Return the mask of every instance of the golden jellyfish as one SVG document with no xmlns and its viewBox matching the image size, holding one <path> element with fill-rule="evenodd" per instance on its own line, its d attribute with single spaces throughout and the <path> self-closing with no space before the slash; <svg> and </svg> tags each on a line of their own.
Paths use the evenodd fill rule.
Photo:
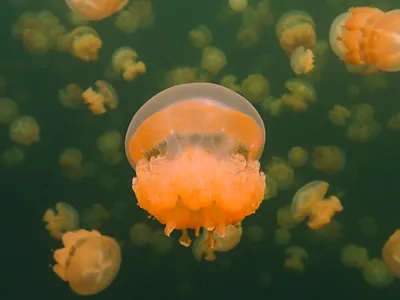
<svg viewBox="0 0 400 300">
<path fill-rule="evenodd" d="M 239 243 L 241 239 L 243 230 L 242 227 L 241 222 L 233 225 L 228 225 L 226 229 L 226 233 L 223 237 L 218 235 L 214 232 L 210 232 L 204 229 L 202 235 L 197 238 L 194 243 L 192 248 L 195 258 L 200 261 L 203 257 L 207 261 L 213 261 L 216 259 L 215 252 L 227 252 L 235 248 Z"/>
<path fill-rule="evenodd" d="M 314 69 L 314 56 L 313 52 L 309 49 L 305 49 L 303 46 L 299 46 L 301 47 L 296 48 L 291 55 L 290 62 L 292 69 L 297 75 L 306 74 L 308 73 Z"/>
<path fill-rule="evenodd" d="M 141 61 L 137 61 L 138 54 L 132 48 L 128 47 L 121 47 L 113 53 L 112 60 L 112 64 L 113 68 L 117 73 L 122 74 L 123 79 L 126 81 L 134 81 L 138 74 L 142 74 L 146 73 L 146 65 Z"/>
<path fill-rule="evenodd" d="M 294 219 L 299 222 L 303 220 L 307 217 L 309 218 L 307 223 L 310 229 L 316 230 L 320 229 L 330 222 L 336 212 L 341 212 L 343 208 L 339 199 L 335 196 L 329 196 L 328 198 L 324 198 L 327 192 L 329 185 L 328 183 L 321 181 L 313 181 L 300 188 L 295 194 L 291 204 L 291 211 Z"/>
<path fill-rule="evenodd" d="M 116 165 L 121 161 L 122 157 L 122 152 L 120 148 L 122 144 L 122 137 L 121 133 L 116 130 L 109 130 L 100 135 L 97 141 L 97 149 L 101 152 L 102 158 L 104 162 L 112 165 Z"/>
<path fill-rule="evenodd" d="M 119 11 L 125 7 L 129 0 L 65 0 L 69 8 L 75 13 L 79 15 L 88 20 L 100 20 L 108 17 Z"/>
<path fill-rule="evenodd" d="M 67 108 L 74 109 L 78 109 L 84 107 L 82 95 L 83 91 L 76 83 L 73 83 L 68 85 L 63 89 L 59 90 L 58 95 L 58 99 L 63 106 Z"/>
<path fill-rule="evenodd" d="M 277 228 L 274 234 L 274 243 L 277 245 L 283 246 L 287 246 L 290 243 L 291 239 L 291 234 L 289 230 L 285 228 Z"/>
<path fill-rule="evenodd" d="M 290 164 L 291 165 L 295 167 L 300 167 L 306 165 L 308 161 L 308 154 L 307 150 L 302 147 L 298 146 L 295 146 L 289 151 L 288 156 L 288 161 Z"/>
<path fill-rule="evenodd" d="M 212 239 L 214 230 L 221 237 L 226 236 L 226 226 L 237 223 L 256 211 L 262 202 L 266 185 L 265 176 L 260 170 L 259 159 L 263 151 L 265 140 L 265 130 L 263 122 L 256 109 L 244 98 L 231 90 L 221 86 L 209 83 L 191 83 L 172 87 L 157 94 L 143 105 L 134 116 L 126 133 L 125 148 L 127 157 L 131 165 L 136 171 L 136 177 L 131 181 L 139 206 L 165 226 L 165 233 L 168 237 L 174 229 L 182 230 L 180 244 L 189 246 L 191 242 L 186 229 L 193 229 L 198 233 L 201 227 L 209 231 Z"/>
<path fill-rule="evenodd" d="M 301 11 L 292 11 L 285 14 L 277 21 L 276 30 L 276 34 L 282 48 L 289 56 L 292 54 L 295 49 L 301 46 L 307 49 L 313 50 L 316 43 L 315 23 L 312 18 L 307 12 Z"/>
<path fill-rule="evenodd" d="M 104 114 L 106 111 L 106 107 L 110 109 L 115 109 L 118 104 L 118 98 L 116 93 L 113 87 L 107 82 L 102 80 L 95 81 L 96 89 L 90 87 L 85 91 L 83 92 L 82 96 L 86 104 L 88 104 L 89 108 L 94 115 Z"/>
<path fill-rule="evenodd" d="M 350 117 L 350 111 L 345 107 L 341 105 L 336 105 L 328 112 L 329 119 L 331 122 L 333 124 L 337 126 L 342 127 L 346 125 L 347 121 Z"/>
<path fill-rule="evenodd" d="M 270 93 L 270 86 L 269 82 L 263 75 L 259 74 L 251 74 L 242 81 L 240 91 L 246 99 L 253 103 L 260 103 L 264 99 L 268 97 Z"/>
<path fill-rule="evenodd" d="M 220 86 L 221 85 L 232 90 L 236 92 L 239 92 L 240 90 L 240 86 L 237 82 L 237 77 L 234 75 L 225 75 L 221 78 L 220 82 Z"/>
<path fill-rule="evenodd" d="M 190 30 L 188 35 L 191 43 L 193 47 L 198 48 L 203 48 L 211 44 L 212 40 L 212 33 L 210 29 L 207 26 L 203 25 L 199 25 L 194 29 Z"/>
<path fill-rule="evenodd" d="M 283 105 L 288 107 L 292 109 L 293 111 L 298 112 L 303 112 L 307 110 L 309 103 L 316 102 L 316 92 L 313 84 L 309 82 L 299 78 L 295 78 L 289 80 L 285 82 L 285 86 L 291 93 L 284 94 L 281 98 Z"/>
<path fill-rule="evenodd" d="M 172 240 L 166 236 L 165 235 L 162 229 L 159 229 L 152 232 L 149 242 L 155 252 L 159 254 L 163 254 L 167 253 L 172 249 L 174 244 Z"/>
<path fill-rule="evenodd" d="M 400 132 L 400 113 L 394 114 L 396 115 L 391 116 L 387 123 L 387 128 L 392 131 Z"/>
<path fill-rule="evenodd" d="M 248 4 L 248 0 L 228 0 L 229 7 L 235 12 L 241 12 L 245 10 L 247 8 Z"/>
<path fill-rule="evenodd" d="M 282 109 L 283 105 L 283 103 L 281 99 L 275 99 L 274 97 L 270 96 L 269 96 L 262 101 L 261 106 L 262 110 L 267 112 L 272 116 L 278 116 L 280 113 Z"/>
<path fill-rule="evenodd" d="M 102 227 L 103 223 L 110 219 L 110 213 L 100 204 L 94 204 L 90 207 L 92 208 L 84 209 L 84 210 L 82 214 L 82 222 L 85 226 L 86 228 L 95 229 L 99 229 Z"/>
<path fill-rule="evenodd" d="M 33 117 L 29 116 L 22 116 L 15 119 L 11 124 L 9 128 L 9 136 L 11 140 L 21 145 L 28 146 L 40 141 L 40 128 L 37 122 Z"/>
<path fill-rule="evenodd" d="M 216 47 L 212 46 L 206 46 L 203 50 L 202 54 L 201 67 L 212 75 L 216 75 L 226 66 L 227 62 L 227 58 L 224 52 L 220 49 Z"/>
<path fill-rule="evenodd" d="M 382 258 L 386 265 L 390 270 L 396 277 L 400 278 L 400 230 L 396 230 L 385 243 L 382 249 Z"/>
<path fill-rule="evenodd" d="M 72 31 L 68 35 L 68 40 L 70 51 L 74 56 L 85 62 L 94 61 L 99 59 L 98 53 L 101 48 L 103 44 L 102 40 L 100 38 L 97 33 L 93 28 L 86 26 L 79 26 Z"/>
<path fill-rule="evenodd" d="M 377 8 L 367 7 L 355 7 L 346 12 L 341 14 L 333 21 L 330 31 L 330 42 L 333 50 L 337 56 L 349 64 L 363 66 L 371 66 L 381 71 L 392 72 L 400 71 L 400 57 L 399 52 L 400 46 L 398 29 L 400 22 L 400 10 L 393 10 L 388 12 L 384 12 Z"/>
<path fill-rule="evenodd" d="M 292 229 L 298 225 L 298 223 L 293 217 L 291 211 L 290 205 L 286 205 L 277 210 L 277 223 L 280 227 L 288 230 Z"/>
<path fill-rule="evenodd" d="M 290 247 L 286 249 L 285 254 L 290 257 L 284 260 L 284 267 L 290 270 L 292 270 L 300 273 L 305 271 L 305 265 L 304 261 L 308 259 L 308 255 L 307 251 L 303 248 L 299 246 L 290 246 Z"/>
<path fill-rule="evenodd" d="M 78 295 L 94 295 L 104 290 L 113 282 L 119 270 L 121 261 L 121 253 L 119 245 L 113 238 L 102 235 L 97 231 L 78 230 L 66 232 L 62 237 L 64 247 L 55 251 L 53 256 L 56 263 L 53 267 L 53 271 L 63 280 L 69 283 L 70 288 Z"/>
<path fill-rule="evenodd" d="M 85 171 L 83 163 L 83 155 L 81 150 L 77 148 L 73 147 L 69 147 L 64 149 L 59 158 L 59 163 L 61 167 L 63 177 L 67 178 L 70 180 L 75 181 L 83 179 L 84 175 L 85 175 Z"/>
<path fill-rule="evenodd" d="M 345 154 L 339 147 L 333 146 L 318 146 L 313 149 L 311 156 L 311 163 L 312 167 L 318 171 L 328 174 L 336 174 L 342 171 L 346 164 L 346 158 Z"/>
<path fill-rule="evenodd" d="M 287 161 L 281 158 L 277 157 L 273 157 L 271 161 L 266 165 L 265 169 L 268 176 L 272 178 L 275 182 L 278 190 L 285 190 L 289 189 L 292 185 L 294 181 L 294 170 Z"/>
<path fill-rule="evenodd" d="M 1 155 L 0 160 L 1 164 L 0 165 L 3 165 L 7 167 L 12 167 L 20 165 L 25 161 L 25 152 L 19 147 L 14 146 L 4 150 L 4 151 Z"/>
<path fill-rule="evenodd" d="M 352 244 L 348 244 L 342 249 L 341 254 L 341 260 L 343 264 L 347 267 L 349 267 L 359 269 L 363 269 L 366 264 L 368 263 L 369 259 L 368 250 L 365 248 Z"/>
<path fill-rule="evenodd" d="M 9 98 L 0 98 L 0 124 L 8 124 L 12 122 L 19 114 L 19 107 L 17 103 L 13 100 Z"/>
<path fill-rule="evenodd" d="M 385 288 L 392 284 L 394 280 L 394 276 L 388 266 L 380 259 L 374 258 L 367 262 L 364 266 L 362 270 L 363 276 L 366 281 L 373 287 L 378 288 Z"/>
<path fill-rule="evenodd" d="M 148 224 L 144 223 L 136 223 L 130 228 L 129 233 L 130 239 L 132 244 L 135 245 L 140 246 L 144 246 L 148 244 L 151 238 L 152 233 L 152 229 Z"/>
<path fill-rule="evenodd" d="M 79 215 L 75 208 L 68 204 L 62 202 L 58 202 L 55 207 L 56 211 L 52 209 L 47 209 L 43 217 L 43 222 L 47 223 L 46 228 L 49 232 L 52 237 L 56 239 L 60 239 L 64 233 L 68 231 L 72 231 L 78 229 L 79 225 Z"/>
</svg>

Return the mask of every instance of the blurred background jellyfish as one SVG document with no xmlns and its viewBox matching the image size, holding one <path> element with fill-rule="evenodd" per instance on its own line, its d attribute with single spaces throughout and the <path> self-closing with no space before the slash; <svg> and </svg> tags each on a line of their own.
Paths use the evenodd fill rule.
<svg viewBox="0 0 400 300">
<path fill-rule="evenodd" d="M 52 209 L 47 209 L 43 217 L 43 222 L 47 223 L 46 228 L 49 232 L 52 237 L 56 239 L 60 239 L 65 232 L 70 231 L 77 230 L 79 226 L 79 215 L 75 208 L 68 204 L 63 202 L 58 202 L 55 207 L 56 207 L 56 212 Z"/>
<path fill-rule="evenodd" d="M 182 235 L 179 241 L 183 246 L 190 246 L 191 240 L 186 232 L 188 228 L 194 229 L 197 235 L 202 226 L 208 231 L 212 243 L 214 230 L 221 238 L 226 235 L 228 225 L 236 224 L 257 210 L 264 197 L 265 185 L 265 176 L 260 170 L 259 159 L 264 148 L 265 130 L 261 117 L 252 105 L 240 95 L 224 87 L 207 83 L 192 83 L 173 87 L 161 92 L 145 103 L 134 116 L 127 131 L 125 143 L 126 154 L 131 165 L 136 171 L 136 177 L 131 181 L 139 206 L 160 222 L 165 225 L 165 233 L 168 237 L 174 229 L 182 230 Z"/>
<path fill-rule="evenodd" d="M 324 198 L 329 186 L 328 183 L 321 181 L 312 181 L 301 188 L 296 192 L 291 205 L 291 211 L 294 219 L 298 221 L 304 220 L 304 218 L 309 217 L 308 224 L 309 227 L 314 230 L 320 229 L 330 222 L 335 213 L 343 210 L 340 200 L 335 196 L 329 196 L 329 198 Z"/>
<path fill-rule="evenodd" d="M 112 282 L 118 273 L 121 261 L 121 254 L 120 247 L 116 241 L 110 237 L 102 235 L 97 231 L 78 230 L 66 232 L 62 237 L 64 247 L 55 251 L 53 256 L 56 263 L 53 267 L 53 271 L 63 280 L 69 283 L 70 288 L 78 295 L 91 295 L 96 294 L 107 288 Z"/>
<path fill-rule="evenodd" d="M 331 25 L 330 34 L 330 43 L 333 51 L 339 58 L 352 65 L 365 67 L 366 68 L 371 67 L 381 71 L 392 72 L 396 72 L 400 70 L 400 56 L 398 55 L 400 47 L 398 29 L 400 22 L 400 10 L 393 10 L 388 12 L 384 12 L 377 8 L 367 7 L 357 7 L 349 9 L 349 12 L 343 13 L 336 18 Z"/>
<path fill-rule="evenodd" d="M 226 229 L 226 234 L 223 238 L 214 232 L 210 232 L 204 229 L 202 233 L 199 237 L 197 237 L 192 247 L 193 253 L 196 259 L 200 261 L 204 258 L 207 261 L 213 261 L 216 259 L 215 252 L 227 252 L 235 248 L 239 243 L 241 239 L 243 230 L 242 227 L 241 222 L 234 225 L 228 225 Z M 213 240 L 213 246 L 211 246 L 210 241 L 211 237 Z M 210 236 L 213 235 L 213 237 Z"/>
<path fill-rule="evenodd" d="M 91 20 L 100 20 L 108 17 L 124 8 L 129 1 L 130 0 L 65 0 L 69 8 L 75 13 L 81 16 L 86 19 Z"/>
<path fill-rule="evenodd" d="M 299 246 L 291 246 L 287 248 L 285 252 L 287 256 L 290 256 L 284 260 L 284 267 L 287 269 L 295 271 L 301 273 L 305 271 L 305 260 L 308 260 L 309 256 L 306 250 L 303 248 Z"/>
</svg>

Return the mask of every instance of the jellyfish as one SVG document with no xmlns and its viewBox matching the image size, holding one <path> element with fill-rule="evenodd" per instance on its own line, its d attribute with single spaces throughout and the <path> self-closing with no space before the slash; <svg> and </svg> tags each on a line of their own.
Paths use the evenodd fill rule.
<svg viewBox="0 0 400 300">
<path fill-rule="evenodd" d="M 124 8 L 129 1 L 130 0 L 65 0 L 69 8 L 75 13 L 81 16 L 86 19 L 91 20 L 100 20 L 108 17 Z"/>
<path fill-rule="evenodd" d="M 69 283 L 71 289 L 78 295 L 91 295 L 99 293 L 108 287 L 112 282 L 118 273 L 121 261 L 121 256 L 120 247 L 116 241 L 110 237 L 102 235 L 97 231 L 78 230 L 66 232 L 62 237 L 64 247 L 55 251 L 53 256 L 56 263 L 53 267 L 53 271 L 63 280 Z"/>
<path fill-rule="evenodd" d="M 304 220 L 305 217 L 309 216 L 308 224 L 309 228 L 316 230 L 320 229 L 330 222 L 335 213 L 343 210 L 340 200 L 335 196 L 329 196 L 329 198 L 324 198 L 329 186 L 328 183 L 321 181 L 312 181 L 298 190 L 295 195 L 291 204 L 291 211 L 295 220 L 300 221 Z"/>
<path fill-rule="evenodd" d="M 148 224 L 144 223 L 136 223 L 130 228 L 129 233 L 130 239 L 132 244 L 135 245 L 140 246 L 144 246 L 148 244 L 150 240 L 152 233 L 152 229 Z"/>
<path fill-rule="evenodd" d="M 18 117 L 19 113 L 19 107 L 17 103 L 13 100 L 8 98 L 0 98 L 0 124 L 7 124 L 11 123 L 14 119 Z"/>
<path fill-rule="evenodd" d="M 298 146 L 292 147 L 288 154 L 288 161 L 290 164 L 291 165 L 295 167 L 300 167 L 306 165 L 308 161 L 308 154 L 307 150 L 302 147 Z"/>
<path fill-rule="evenodd" d="M 68 41 L 70 52 L 76 57 L 83 61 L 87 62 L 96 60 L 100 59 L 98 53 L 101 48 L 103 44 L 102 40 L 100 38 L 97 33 L 93 28 L 86 26 L 80 26 L 71 31 L 68 35 Z"/>
<path fill-rule="evenodd" d="M 211 44 L 212 40 L 212 33 L 210 29 L 206 26 L 204 25 L 200 25 L 195 28 L 189 31 L 188 36 L 190 40 L 191 45 L 196 48 L 203 48 Z"/>
<path fill-rule="evenodd" d="M 292 69 L 297 75 L 305 74 L 308 73 L 314 69 L 314 56 L 313 52 L 309 49 L 305 49 L 302 45 L 293 51 L 290 61 Z"/>
<path fill-rule="evenodd" d="M 46 228 L 49 232 L 52 237 L 56 239 L 60 239 L 64 233 L 68 231 L 72 231 L 78 229 L 79 223 L 79 215 L 75 208 L 68 204 L 59 201 L 56 205 L 56 212 L 52 209 L 47 209 L 43 217 L 43 221 L 47 223 Z"/>
<path fill-rule="evenodd" d="M 368 263 L 369 259 L 368 250 L 365 248 L 352 244 L 348 244 L 343 247 L 343 248 L 341 252 L 341 260 L 343 264 L 347 267 L 355 268 L 358 269 L 362 269 Z"/>
<path fill-rule="evenodd" d="M 294 50 L 300 47 L 313 50 L 316 43 L 315 23 L 312 18 L 307 12 L 295 10 L 287 13 L 282 16 L 277 22 L 276 29 L 276 34 L 282 48 L 290 57 Z"/>
<path fill-rule="evenodd" d="M 78 148 L 73 147 L 69 147 L 64 149 L 59 158 L 59 163 L 61 167 L 62 171 L 62 175 L 70 180 L 75 181 L 81 180 L 85 176 L 85 172 L 83 164 L 83 155 L 82 151 Z"/>
<path fill-rule="evenodd" d="M 121 47 L 114 52 L 112 58 L 112 67 L 114 71 L 121 74 L 125 81 L 134 81 L 138 74 L 142 74 L 146 73 L 146 65 L 141 61 L 136 61 L 138 56 L 136 52 L 132 48 L 128 47 Z"/>
<path fill-rule="evenodd" d="M 222 237 L 214 232 L 212 233 L 207 230 L 204 230 L 201 236 L 196 239 L 193 245 L 193 253 L 196 259 L 200 261 L 203 257 L 207 261 L 213 261 L 216 259 L 215 252 L 227 252 L 235 248 L 239 243 L 241 239 L 242 235 L 242 227 L 241 222 L 234 225 L 228 225 L 226 229 L 226 234 Z M 213 239 L 212 243 L 210 243 L 210 239 Z"/>
<path fill-rule="evenodd" d="M 307 251 L 303 248 L 299 246 L 291 246 L 286 249 L 285 253 L 290 257 L 284 260 L 284 267 L 286 268 L 300 273 L 305 271 L 305 265 L 304 260 L 307 260 L 309 256 L 308 255 Z"/>
<path fill-rule="evenodd" d="M 394 280 L 394 276 L 389 268 L 382 260 L 378 258 L 374 258 L 367 262 L 362 269 L 362 273 L 364 278 L 372 287 L 379 288 L 385 288 L 392 284 Z"/>
<path fill-rule="evenodd" d="M 334 107 L 329 111 L 328 115 L 331 122 L 333 124 L 339 127 L 342 127 L 346 125 L 347 121 L 350 117 L 350 111 L 345 107 L 341 105 L 334 105 Z"/>
<path fill-rule="evenodd" d="M 224 52 L 220 49 L 216 47 L 212 46 L 207 46 L 203 48 L 202 54 L 201 67 L 212 75 L 216 75 L 226 66 L 227 62 L 227 58 Z"/>
<path fill-rule="evenodd" d="M 400 10 L 393 10 L 388 12 L 384 12 L 377 8 L 367 7 L 355 7 L 340 15 L 333 21 L 330 31 L 330 40 L 331 46 L 336 55 L 347 63 L 354 65 L 367 67 L 371 66 L 381 71 L 392 72 L 400 71 L 400 55 L 398 55 L 400 46 L 398 29 L 400 22 Z"/>
<path fill-rule="evenodd" d="M 339 147 L 333 146 L 318 146 L 313 149 L 311 163 L 312 167 L 317 170 L 324 173 L 329 174 L 336 174 L 342 171 L 346 164 L 346 158 L 345 154 Z"/>
<path fill-rule="evenodd" d="M 251 74 L 244 79 L 241 84 L 241 88 L 240 90 L 244 97 L 253 103 L 258 103 L 269 96 L 270 92 L 270 86 L 269 82 L 263 75 L 259 74 Z"/>
<path fill-rule="evenodd" d="M 298 78 L 294 78 L 289 80 L 285 82 L 285 86 L 290 92 L 281 96 L 282 104 L 288 107 L 297 112 L 303 112 L 307 110 L 309 103 L 316 101 L 316 92 L 313 84 L 307 81 Z"/>
<path fill-rule="evenodd" d="M 97 88 L 96 90 L 90 87 L 84 92 L 83 91 L 82 97 L 87 104 L 92 113 L 96 115 L 103 114 L 106 112 L 106 107 L 110 109 L 115 109 L 118 104 L 118 98 L 116 93 L 113 87 L 107 82 L 102 80 L 97 80 L 95 84 Z"/>
<path fill-rule="evenodd" d="M 274 243 L 277 245 L 283 246 L 287 246 L 290 243 L 291 239 L 291 234 L 289 230 L 285 228 L 279 228 L 275 230 L 274 237 Z"/>
<path fill-rule="evenodd" d="M 11 140 L 21 145 L 28 146 L 40 141 L 40 129 L 39 125 L 36 120 L 36 119 L 31 116 L 20 116 L 12 121 L 9 128 L 9 136 Z"/>
<path fill-rule="evenodd" d="M 400 278 L 400 230 L 396 230 L 390 237 L 386 243 L 384 245 L 382 249 L 382 258 L 386 265 L 390 270 L 396 277 Z"/>
<path fill-rule="evenodd" d="M 179 241 L 183 246 L 189 246 L 191 242 L 186 229 L 194 229 L 197 235 L 201 227 L 210 232 L 211 241 L 215 230 L 220 237 L 226 236 L 226 225 L 236 224 L 257 210 L 263 199 L 266 185 L 265 176 L 260 170 L 259 159 L 263 151 L 265 140 L 265 130 L 262 119 L 254 107 L 244 98 L 231 90 L 221 86 L 209 83 L 193 83 L 175 86 L 159 93 L 142 106 L 132 119 L 126 135 L 125 146 L 127 157 L 131 165 L 136 171 L 136 177 L 131 181 L 139 206 L 165 226 L 164 232 L 168 237 L 174 229 L 182 230 L 182 235 Z"/>
</svg>

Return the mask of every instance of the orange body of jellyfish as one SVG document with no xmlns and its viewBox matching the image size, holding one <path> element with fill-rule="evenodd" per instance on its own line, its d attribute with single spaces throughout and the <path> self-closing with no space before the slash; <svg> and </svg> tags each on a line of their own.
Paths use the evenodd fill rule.
<svg viewBox="0 0 400 300">
<path fill-rule="evenodd" d="M 309 228 L 316 230 L 320 229 L 330 222 L 335 213 L 343 210 L 340 200 L 334 196 L 324 199 L 324 197 L 329 187 L 328 183 L 321 181 L 312 181 L 298 190 L 295 195 L 291 204 L 291 210 L 293 218 L 297 221 L 302 221 L 304 218 L 309 217 L 308 224 Z"/>
<path fill-rule="evenodd" d="M 330 41 L 333 51 L 343 60 L 353 65 L 368 66 L 372 66 L 381 71 L 393 72 L 400 71 L 400 10 L 393 10 L 385 13 L 376 8 L 364 7 L 352 8 L 349 12 L 339 15 L 334 21 L 331 27 L 330 36 Z"/>
<path fill-rule="evenodd" d="M 99 293 L 110 285 L 119 271 L 121 260 L 121 256 L 120 247 L 114 239 L 106 236 L 103 236 L 97 231 L 78 230 L 65 233 L 62 237 L 64 247 L 55 251 L 53 255 L 56 263 L 53 267 L 53 271 L 63 280 L 69 283 L 72 290 L 79 295 L 91 295 Z"/>
<path fill-rule="evenodd" d="M 400 230 L 396 230 L 390 237 L 383 247 L 382 252 L 383 261 L 384 261 L 386 265 L 396 277 L 400 278 Z"/>
<path fill-rule="evenodd" d="M 197 236 L 201 227 L 209 231 L 211 238 L 214 231 L 222 238 L 226 233 L 226 226 L 235 224 L 256 211 L 264 197 L 265 185 L 265 176 L 260 170 L 259 159 L 262 153 L 265 141 L 265 130 L 262 119 L 254 107 L 244 98 L 233 91 L 218 85 L 207 83 L 191 83 L 172 87 L 157 94 L 138 110 L 130 123 L 125 142 L 126 153 L 130 163 L 136 170 L 137 177 L 133 179 L 132 184 L 139 206 L 160 222 L 166 225 L 164 231 L 167 236 L 175 229 L 182 230 L 182 235 L 179 241 L 183 246 L 189 246 L 191 242 L 186 229 L 194 229 Z"/>
<path fill-rule="evenodd" d="M 71 10 L 75 13 L 89 20 L 100 20 L 108 17 L 124 8 L 129 1 L 127 0 L 66 0 L 66 3 Z"/>
</svg>

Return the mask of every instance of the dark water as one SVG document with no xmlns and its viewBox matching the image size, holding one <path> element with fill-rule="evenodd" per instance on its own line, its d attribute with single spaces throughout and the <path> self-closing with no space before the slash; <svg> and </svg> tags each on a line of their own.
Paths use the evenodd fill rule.
<svg viewBox="0 0 400 300">
<path fill-rule="evenodd" d="M 200 55 L 187 41 L 187 32 L 199 24 L 205 24 L 213 30 L 215 46 L 222 47 L 229 59 L 225 73 L 234 73 L 242 80 L 257 63 L 257 57 L 266 53 L 274 58 L 269 67 L 262 71 L 271 83 L 271 93 L 277 97 L 284 92 L 283 83 L 293 76 L 289 64 L 275 37 L 274 27 L 266 28 L 258 45 L 252 49 L 242 50 L 235 43 L 235 33 L 240 21 L 234 20 L 225 24 L 218 23 L 215 17 L 220 9 L 220 1 L 168 1 L 154 0 L 155 26 L 128 36 L 112 27 L 113 18 L 92 25 L 99 32 L 104 42 L 99 61 L 87 64 L 79 61 L 70 55 L 53 52 L 40 56 L 30 56 L 20 43 L 11 37 L 11 27 L 23 11 L 51 10 L 61 18 L 68 8 L 49 0 L 42 0 L 23 8 L 15 8 L 5 0 L 0 3 L 1 24 L 0 73 L 8 83 L 6 95 L 19 103 L 22 114 L 34 115 L 41 128 L 41 141 L 27 149 L 25 162 L 20 166 L 0 169 L 0 197 L 3 204 L 1 254 L 2 260 L 1 299 L 75 299 L 79 298 L 50 270 L 53 263 L 51 250 L 61 246 L 49 236 L 42 221 L 44 211 L 60 201 L 68 202 L 80 211 L 96 203 L 101 203 L 109 210 L 115 202 L 136 203 L 130 184 L 134 173 L 125 160 L 113 167 L 102 166 L 102 171 L 106 171 L 120 180 L 112 191 L 106 191 L 93 179 L 73 183 L 61 176 L 58 157 L 65 147 L 76 146 L 82 149 L 86 159 L 97 160 L 96 138 L 107 129 L 115 129 L 124 134 L 131 118 L 141 105 L 160 90 L 156 75 L 177 66 L 191 66 L 198 63 Z M 134 205 L 122 220 L 108 222 L 102 231 L 124 242 L 121 270 L 112 285 L 100 294 L 87 298 L 100 299 L 347 299 L 398 299 L 400 291 L 398 280 L 385 289 L 372 288 L 365 282 L 360 271 L 346 268 L 340 261 L 340 250 L 346 243 L 355 243 L 367 248 L 371 257 L 379 258 L 382 245 L 399 225 L 398 213 L 400 154 L 399 135 L 385 130 L 372 142 L 356 144 L 346 138 L 344 129 L 332 126 L 327 117 L 328 110 L 335 104 L 351 105 L 365 102 L 374 106 L 376 119 L 385 126 L 389 117 L 400 110 L 400 74 L 387 74 L 388 88 L 370 94 L 363 88 L 358 100 L 349 100 L 346 92 L 349 83 L 363 84 L 363 77 L 347 73 L 340 61 L 331 53 L 321 81 L 315 84 L 319 99 L 305 115 L 286 112 L 277 117 L 262 114 L 267 131 L 267 144 L 261 160 L 264 166 L 274 156 L 285 157 L 292 146 L 300 145 L 308 149 L 318 145 L 337 145 L 346 152 L 346 169 L 338 175 L 325 175 L 308 168 L 295 174 L 301 178 L 300 182 L 318 179 L 328 181 L 332 187 L 346 191 L 342 201 L 346 210 L 335 218 L 344 226 L 344 238 L 334 243 L 313 244 L 307 237 L 307 227 L 301 226 L 292 232 L 292 243 L 304 247 L 309 254 L 305 273 L 298 274 L 283 267 L 285 247 L 274 245 L 273 234 L 277 227 L 275 217 L 277 209 L 289 202 L 300 183 L 262 205 L 255 215 L 248 217 L 243 223 L 245 234 L 240 244 L 231 252 L 218 254 L 215 263 L 198 262 L 194 259 L 191 250 L 175 245 L 170 252 L 160 255 L 150 247 L 141 248 L 130 244 L 128 230 L 134 223 L 146 221 L 148 214 Z M 96 118 L 85 110 L 69 110 L 61 106 L 57 100 L 57 91 L 74 81 L 83 87 L 90 86 L 103 72 L 113 51 L 119 46 L 132 46 L 140 55 L 140 59 L 146 62 L 148 69 L 147 75 L 141 76 L 133 83 L 118 81 L 114 85 L 119 97 L 118 113 L 122 116 L 122 122 L 113 123 L 113 112 Z M 322 1 L 272 1 L 272 11 L 276 19 L 285 12 L 295 9 L 305 10 L 314 18 L 319 38 L 327 39 L 331 21 L 351 5 L 382 5 L 386 8 L 395 8 L 395 2 L 345 1 L 331 9 Z M 358 227 L 358 218 L 372 216 L 378 224 L 378 235 L 370 239 L 361 236 Z M 246 238 L 246 228 L 250 225 L 260 225 L 265 231 L 265 239 L 257 244 Z M 9 140 L 7 126 L 0 124 L 0 152 L 14 144 Z M 56 72 L 55 64 L 66 64 L 65 73 Z M 160 229 L 161 225 L 152 220 L 151 228 Z M 267 278 L 268 284 L 263 284 L 262 278 Z"/>
</svg>

